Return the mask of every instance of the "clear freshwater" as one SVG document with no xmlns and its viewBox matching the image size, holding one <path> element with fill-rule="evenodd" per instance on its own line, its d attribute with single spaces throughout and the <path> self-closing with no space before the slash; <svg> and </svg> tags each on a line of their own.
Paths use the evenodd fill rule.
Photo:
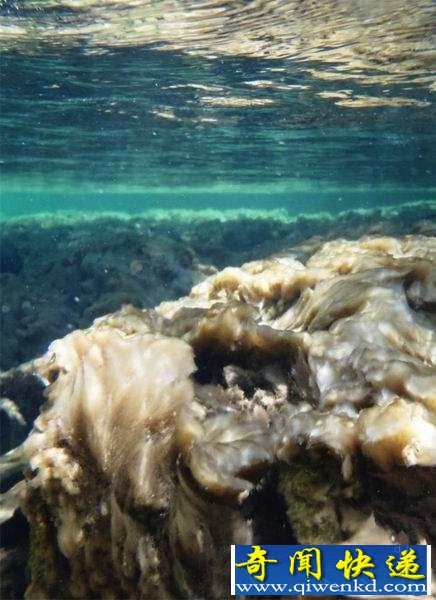
<svg viewBox="0 0 436 600">
<path fill-rule="evenodd" d="M 358 237 L 368 232 L 395 234 L 427 231 L 435 218 L 436 151 L 435 86 L 435 4 L 430 0 L 262 0 L 224 2 L 220 0 L 4 0 L 0 2 L 1 84 L 1 136 L 2 300 L 2 367 L 11 367 L 44 351 L 51 340 L 127 303 L 146 307 L 187 293 L 197 279 L 197 263 L 223 267 L 266 256 L 311 238 Z"/>
<path fill-rule="evenodd" d="M 120 210 L 134 214 L 152 207 L 202 208 L 284 207 L 294 214 L 401 203 L 434 197 L 436 153 L 434 101 L 435 6 L 431 0 L 365 0 L 220 1 L 6 0 L 0 3 L 1 35 L 2 214 L 6 216 L 67 209 Z"/>
</svg>

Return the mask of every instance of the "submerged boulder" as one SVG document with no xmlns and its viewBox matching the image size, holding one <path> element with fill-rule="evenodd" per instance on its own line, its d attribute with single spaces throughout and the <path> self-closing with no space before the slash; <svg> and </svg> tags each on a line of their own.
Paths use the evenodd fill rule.
<svg viewBox="0 0 436 600">
<path fill-rule="evenodd" d="M 229 596 L 231 543 L 340 543 L 349 540 L 371 543 L 436 543 L 436 321 L 432 295 L 436 266 L 436 238 L 408 236 L 400 238 L 365 237 L 356 242 L 337 240 L 324 245 L 303 263 L 291 252 L 213 274 L 184 298 L 147 311 L 126 307 L 52 343 L 46 355 L 34 362 L 34 368 L 46 384 L 46 404 L 23 448 L 28 466 L 21 504 L 31 528 L 27 598 L 221 598 Z"/>
</svg>

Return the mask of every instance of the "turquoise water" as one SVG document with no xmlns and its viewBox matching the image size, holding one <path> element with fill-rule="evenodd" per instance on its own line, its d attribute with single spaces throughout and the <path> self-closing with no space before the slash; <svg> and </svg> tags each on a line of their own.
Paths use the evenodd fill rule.
<svg viewBox="0 0 436 600">
<path fill-rule="evenodd" d="M 2 2 L 2 80 L 1 109 L 2 213 L 7 216 L 64 209 L 143 211 L 150 207 L 286 207 L 292 214 L 391 204 L 434 198 L 436 153 L 435 135 L 433 30 L 435 5 L 427 0 L 384 2 L 280 2 L 219 3 L 177 2 L 42 1 Z"/>
</svg>

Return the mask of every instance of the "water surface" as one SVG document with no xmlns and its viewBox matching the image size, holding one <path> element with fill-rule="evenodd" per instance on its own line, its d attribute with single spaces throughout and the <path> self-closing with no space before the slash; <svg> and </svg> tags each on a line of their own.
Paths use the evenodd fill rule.
<svg viewBox="0 0 436 600">
<path fill-rule="evenodd" d="M 149 2 L 101 0 L 38 0 L 2 3 L 2 129 L 3 211 L 8 214 L 63 207 L 124 208 L 129 211 L 170 203 L 189 207 L 231 205 L 296 206 L 297 212 L 328 207 L 333 210 L 434 197 L 435 172 L 434 45 L 435 6 L 430 0 L 374 2 L 334 1 L 172 2 Z"/>
</svg>

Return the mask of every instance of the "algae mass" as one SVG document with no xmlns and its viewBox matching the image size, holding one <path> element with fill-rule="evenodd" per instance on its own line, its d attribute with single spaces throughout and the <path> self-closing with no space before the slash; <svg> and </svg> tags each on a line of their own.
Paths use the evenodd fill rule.
<svg viewBox="0 0 436 600">
<path fill-rule="evenodd" d="M 5 495 L 13 507 L 18 500 L 31 526 L 28 598 L 220 598 L 229 596 L 228 550 L 232 543 L 280 543 L 435 543 L 434 465 L 436 460 L 435 384 L 436 376 L 435 291 L 436 237 L 409 235 L 401 237 L 365 236 L 356 241 L 338 239 L 322 244 L 317 240 L 289 249 L 274 257 L 227 268 L 202 280 L 186 297 L 143 310 L 129 306 L 96 320 L 90 328 L 73 332 L 51 344 L 45 355 L 5 377 L 13 380 L 36 373 L 44 382 L 46 402 L 15 462 L 27 464 L 25 481 L 20 481 Z"/>
<path fill-rule="evenodd" d="M 1 95 L 0 402 L 0 596 L 6 600 L 220 600 L 230 597 L 230 545 L 235 544 L 436 544 L 436 156 L 434 56 L 435 4 L 430 0 L 253 0 L 249 2 L 210 0 L 17 0 L 0 2 Z"/>
</svg>

